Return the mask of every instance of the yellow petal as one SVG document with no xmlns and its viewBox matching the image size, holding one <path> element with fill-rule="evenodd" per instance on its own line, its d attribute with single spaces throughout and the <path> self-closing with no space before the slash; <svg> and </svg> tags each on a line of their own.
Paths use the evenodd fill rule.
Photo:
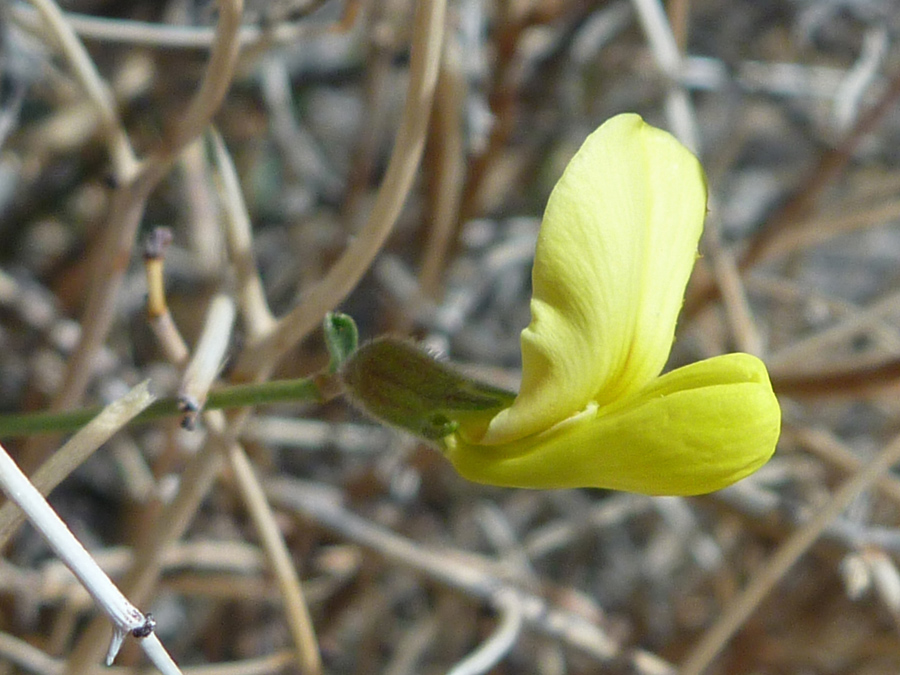
<svg viewBox="0 0 900 675">
<path fill-rule="evenodd" d="M 599 487 L 655 495 L 694 495 L 721 489 L 758 470 L 773 454 L 780 431 L 780 410 L 763 363 L 748 354 L 731 354 L 702 361 L 665 374 L 638 396 L 603 409 L 591 404 L 587 410 L 541 433 L 509 444 L 490 446 L 468 444 L 456 435 L 445 439 L 445 453 L 462 476 L 472 481 L 510 487 L 541 488 Z"/>
<path fill-rule="evenodd" d="M 623 114 L 609 120 L 589 137 L 571 161 L 549 199 L 538 241 L 534 266 L 530 325 L 522 332 L 523 384 L 514 405 L 496 416 L 479 442 L 487 444 L 505 443 L 550 428 L 594 401 L 601 405 L 639 391 L 658 375 L 667 359 L 673 339 L 676 319 L 693 264 L 707 204 L 704 174 L 695 157 L 669 134 L 646 124 L 635 114 Z"/>
</svg>

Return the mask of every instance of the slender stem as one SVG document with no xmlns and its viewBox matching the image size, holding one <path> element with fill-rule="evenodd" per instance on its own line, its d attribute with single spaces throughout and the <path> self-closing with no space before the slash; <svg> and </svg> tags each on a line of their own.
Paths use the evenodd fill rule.
<svg viewBox="0 0 900 675">
<path fill-rule="evenodd" d="M 134 388 L 126 395 L 105 407 L 102 412 L 84 426 L 62 447 L 58 450 L 30 477 L 30 481 L 41 494 L 47 495 L 66 477 L 123 426 L 153 402 L 154 398 L 148 389 L 148 380 Z M 24 513 L 8 500 L 0 509 L 0 552 L 25 518 Z"/>
<path fill-rule="evenodd" d="M 226 387 L 209 393 L 206 409 L 224 409 L 291 401 L 312 401 L 321 402 L 322 398 L 316 377 L 287 380 L 281 380 L 264 383 L 251 383 Z"/>
<path fill-rule="evenodd" d="M 226 409 L 282 402 L 320 401 L 324 399 L 320 389 L 319 378 L 312 377 L 255 384 L 234 385 L 210 392 L 204 409 Z M 90 407 L 61 412 L 46 412 L 0 415 L 0 438 L 10 438 L 41 434 L 74 431 L 85 425 L 101 411 L 101 407 Z M 177 397 L 167 397 L 153 403 L 134 419 L 133 423 L 143 423 L 182 415 Z"/>
</svg>

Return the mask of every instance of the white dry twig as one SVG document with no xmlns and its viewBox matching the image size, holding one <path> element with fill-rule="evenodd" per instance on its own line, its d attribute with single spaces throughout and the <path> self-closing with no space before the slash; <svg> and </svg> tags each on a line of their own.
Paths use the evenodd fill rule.
<svg viewBox="0 0 900 675">
<path fill-rule="evenodd" d="M 152 632 L 155 623 L 150 615 L 145 615 L 132 605 L 94 560 L 39 492 L 28 480 L 2 446 L 0 446 L 0 484 L 10 500 L 15 502 L 25 513 L 32 524 L 45 538 L 56 553 L 67 565 L 113 622 L 114 632 L 106 657 L 106 665 L 111 665 L 125 637 L 129 633 L 141 638 L 141 645 L 147 655 L 164 675 L 182 675 L 180 670 Z"/>
<path fill-rule="evenodd" d="M 218 294 L 211 302 L 204 322 L 204 326 L 183 376 L 178 395 L 180 409 L 185 413 L 184 423 L 188 428 L 192 428 L 197 415 L 204 406 L 210 387 L 220 372 L 229 343 L 236 315 L 236 308 L 233 300 L 225 294 Z"/>
</svg>

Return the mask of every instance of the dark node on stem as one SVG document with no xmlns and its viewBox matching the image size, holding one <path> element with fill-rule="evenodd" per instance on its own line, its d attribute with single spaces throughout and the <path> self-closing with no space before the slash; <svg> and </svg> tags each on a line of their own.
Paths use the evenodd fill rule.
<svg viewBox="0 0 900 675">
<path fill-rule="evenodd" d="M 110 189 L 114 190 L 120 188 L 120 183 L 117 177 L 110 171 L 105 171 L 102 177 L 102 181 L 104 185 Z"/>
<path fill-rule="evenodd" d="M 319 393 L 319 402 L 325 403 L 334 399 L 342 395 L 345 391 L 343 383 L 340 377 L 336 374 L 325 371 L 323 371 L 314 375 L 314 381 Z"/>
<path fill-rule="evenodd" d="M 184 414 L 181 423 L 181 427 L 192 432 L 196 427 L 196 422 L 200 409 L 200 404 L 195 397 L 188 395 L 180 395 L 178 398 L 178 410 Z"/>
<path fill-rule="evenodd" d="M 156 626 L 156 621 L 151 613 L 147 613 L 143 624 L 135 628 L 131 631 L 132 636 L 139 639 L 148 637 L 154 630 Z"/>
<path fill-rule="evenodd" d="M 173 235 L 171 229 L 167 227 L 155 227 L 148 235 L 145 240 L 143 250 L 143 255 L 145 260 L 159 259 L 164 257 L 166 251 L 173 239 Z"/>
</svg>

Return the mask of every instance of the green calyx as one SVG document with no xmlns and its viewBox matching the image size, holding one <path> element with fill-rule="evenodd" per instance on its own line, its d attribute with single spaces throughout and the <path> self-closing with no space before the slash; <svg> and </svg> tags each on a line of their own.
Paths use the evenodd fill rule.
<svg viewBox="0 0 900 675">
<path fill-rule="evenodd" d="M 496 413 L 512 404 L 515 394 L 466 377 L 409 343 L 395 338 L 379 338 L 360 347 L 343 365 L 339 373 L 351 401 L 365 412 L 377 419 L 408 431 L 426 440 L 437 441 L 455 432 L 465 434 L 485 427 Z"/>
</svg>

